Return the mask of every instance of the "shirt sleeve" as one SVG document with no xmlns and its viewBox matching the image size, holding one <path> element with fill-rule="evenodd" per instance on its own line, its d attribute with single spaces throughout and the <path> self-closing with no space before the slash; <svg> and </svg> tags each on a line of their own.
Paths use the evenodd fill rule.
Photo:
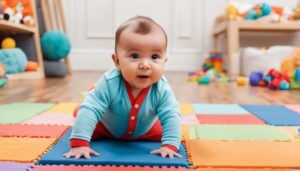
<svg viewBox="0 0 300 171">
<path fill-rule="evenodd" d="M 97 83 L 95 87 L 92 91 L 88 93 L 85 99 L 79 108 L 77 117 L 73 126 L 72 133 L 70 139 L 81 139 L 90 142 L 91 137 L 97 124 L 101 119 L 107 110 L 110 102 L 110 95 L 109 90 L 106 79 L 105 80 L 104 75 Z"/>
<path fill-rule="evenodd" d="M 170 145 L 174 146 L 178 149 L 180 145 L 181 141 L 181 135 L 180 118 L 180 114 L 178 105 L 179 105 L 169 85 L 167 83 L 162 87 L 164 87 L 162 91 L 160 93 L 160 97 L 157 109 L 157 115 L 161 123 L 162 127 L 162 145 Z"/>
</svg>

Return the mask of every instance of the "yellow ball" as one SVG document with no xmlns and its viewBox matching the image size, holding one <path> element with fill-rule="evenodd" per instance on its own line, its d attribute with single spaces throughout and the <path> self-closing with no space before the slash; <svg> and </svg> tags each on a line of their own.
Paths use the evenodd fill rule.
<svg viewBox="0 0 300 171">
<path fill-rule="evenodd" d="M 247 78 L 245 77 L 237 77 L 236 82 L 238 86 L 242 86 L 246 85 L 247 81 Z"/>
<path fill-rule="evenodd" d="M 15 40 L 9 37 L 7 38 L 6 38 L 2 41 L 1 46 L 3 49 L 11 49 L 16 47 L 16 43 Z"/>
</svg>

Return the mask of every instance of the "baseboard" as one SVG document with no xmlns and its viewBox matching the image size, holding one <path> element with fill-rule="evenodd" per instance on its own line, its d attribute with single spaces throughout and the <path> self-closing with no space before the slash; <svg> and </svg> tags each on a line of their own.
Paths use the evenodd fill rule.
<svg viewBox="0 0 300 171">
<path fill-rule="evenodd" d="M 105 50 L 83 49 L 73 49 L 70 55 L 71 65 L 72 63 L 72 68 L 75 70 L 91 70 L 95 71 L 100 70 L 106 70 L 114 66 L 114 65 L 112 61 L 111 56 L 112 51 Z M 204 58 L 202 53 L 198 51 L 173 51 L 172 53 L 168 54 L 168 61 L 166 65 L 166 71 L 194 71 L 199 70 Z"/>
</svg>

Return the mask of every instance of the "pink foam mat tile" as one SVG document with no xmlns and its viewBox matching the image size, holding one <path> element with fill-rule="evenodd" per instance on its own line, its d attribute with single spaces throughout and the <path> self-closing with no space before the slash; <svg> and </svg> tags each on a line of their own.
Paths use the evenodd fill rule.
<svg viewBox="0 0 300 171">
<path fill-rule="evenodd" d="M 300 114 L 300 105 L 294 104 L 288 104 L 290 105 L 285 105 L 286 107 Z"/>
<path fill-rule="evenodd" d="M 190 114 L 192 115 L 182 115 L 181 118 L 181 125 L 190 125 L 199 124 L 198 120 L 195 114 Z"/>
<path fill-rule="evenodd" d="M 39 124 L 56 125 L 63 125 L 72 126 L 74 122 L 75 118 L 71 115 L 67 115 L 60 113 L 55 113 L 45 112 L 30 119 L 26 121 L 22 122 L 22 124 Z"/>
</svg>

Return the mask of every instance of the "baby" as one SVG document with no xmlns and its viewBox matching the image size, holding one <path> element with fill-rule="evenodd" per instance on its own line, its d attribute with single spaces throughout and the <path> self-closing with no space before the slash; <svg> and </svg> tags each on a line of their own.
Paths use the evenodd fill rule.
<svg viewBox="0 0 300 171">
<path fill-rule="evenodd" d="M 167 42 L 167 37 L 166 33 L 161 26 L 151 19 L 143 16 L 137 16 L 126 21 L 117 29 L 115 37 L 115 52 L 112 56 L 115 66 L 104 74 L 97 83 L 94 89 L 88 93 L 85 99 L 80 105 L 72 131 L 70 140 L 71 150 L 63 155 L 67 158 L 73 157 L 76 159 L 83 157 L 90 160 L 90 155 L 98 156 L 100 154 L 89 147 L 89 141 L 103 138 L 130 141 L 146 140 L 151 141 L 161 141 L 162 145 L 159 149 L 155 149 L 150 153 L 166 157 L 183 157 L 177 151 L 180 145 L 181 139 L 180 118 L 180 114 L 177 101 L 165 77 L 163 77 L 164 67 L 167 60 L 166 54 Z"/>
</svg>

